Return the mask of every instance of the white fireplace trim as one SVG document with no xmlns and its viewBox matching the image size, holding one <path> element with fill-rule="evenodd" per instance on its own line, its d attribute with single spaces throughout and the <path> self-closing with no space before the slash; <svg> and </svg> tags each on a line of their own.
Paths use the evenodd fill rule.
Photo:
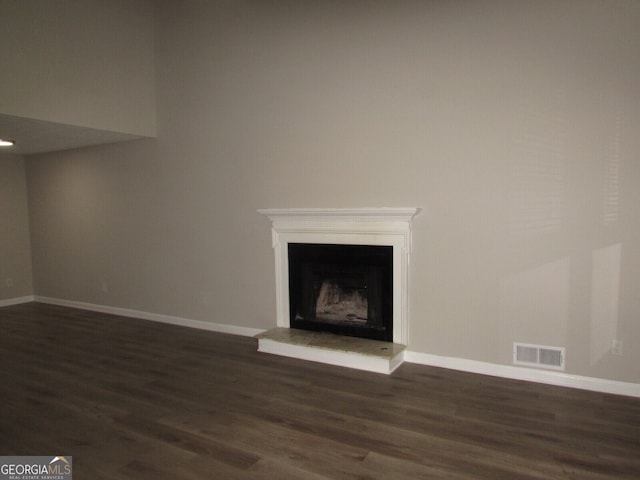
<svg viewBox="0 0 640 480">
<path fill-rule="evenodd" d="M 408 311 L 408 269 L 411 250 L 411 223 L 414 216 L 419 212 L 419 208 L 361 208 L 339 209 L 316 209 L 294 208 L 290 209 L 261 209 L 257 211 L 272 220 L 272 241 L 275 257 L 276 297 L 276 305 L 277 327 L 290 328 L 289 308 L 288 243 L 380 245 L 393 247 L 393 342 L 404 345 L 409 344 Z"/>
</svg>

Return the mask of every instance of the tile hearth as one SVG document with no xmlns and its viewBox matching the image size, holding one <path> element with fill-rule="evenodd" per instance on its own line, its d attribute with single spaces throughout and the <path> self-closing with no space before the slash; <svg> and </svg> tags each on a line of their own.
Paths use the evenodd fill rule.
<svg viewBox="0 0 640 480">
<path fill-rule="evenodd" d="M 255 336 L 258 340 L 258 351 L 290 357 L 386 374 L 392 373 L 404 360 L 404 345 L 379 341 L 339 335 L 326 332 L 318 332 L 296 329 L 277 327 Z"/>
</svg>

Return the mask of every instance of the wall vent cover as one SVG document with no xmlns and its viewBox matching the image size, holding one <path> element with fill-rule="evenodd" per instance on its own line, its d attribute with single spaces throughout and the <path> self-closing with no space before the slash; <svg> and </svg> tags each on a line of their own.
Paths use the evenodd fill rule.
<svg viewBox="0 0 640 480">
<path fill-rule="evenodd" d="M 565 349 L 561 347 L 554 347 L 519 343 L 515 342 L 513 350 L 513 363 L 515 364 L 541 368 L 547 368 L 561 370 L 565 370 Z"/>
</svg>

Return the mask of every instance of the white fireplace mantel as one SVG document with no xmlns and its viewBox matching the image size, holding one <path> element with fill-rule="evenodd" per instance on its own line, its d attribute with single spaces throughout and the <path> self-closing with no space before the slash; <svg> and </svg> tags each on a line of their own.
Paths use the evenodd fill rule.
<svg viewBox="0 0 640 480">
<path fill-rule="evenodd" d="M 411 223 L 414 216 L 419 212 L 419 208 L 350 208 L 346 209 L 293 208 L 289 209 L 261 209 L 257 211 L 272 220 L 272 239 L 275 256 L 277 326 L 286 328 L 290 327 L 289 307 L 288 243 L 344 244 L 363 245 L 381 245 L 393 247 L 393 342 L 407 346 L 409 341 L 408 320 L 408 270 L 411 247 Z"/>
</svg>

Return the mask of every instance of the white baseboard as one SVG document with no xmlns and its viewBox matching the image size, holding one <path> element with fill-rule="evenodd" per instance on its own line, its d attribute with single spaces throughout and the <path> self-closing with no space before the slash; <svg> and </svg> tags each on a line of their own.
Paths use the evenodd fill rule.
<svg viewBox="0 0 640 480">
<path fill-rule="evenodd" d="M 10 299 L 0 300 L 0 307 L 15 305 L 32 302 L 34 301 L 34 297 L 33 295 L 29 295 L 27 296 L 19 297 Z"/>
<path fill-rule="evenodd" d="M 69 307 L 110 314 L 147 320 L 198 329 L 229 334 L 252 337 L 265 331 L 263 329 L 259 329 L 222 324 L 152 313 L 137 310 L 108 306 L 41 296 L 36 295 L 31 301 Z"/>
<path fill-rule="evenodd" d="M 640 397 L 640 384 L 602 379 L 569 374 L 563 372 L 533 369 L 524 367 L 511 366 L 451 357 L 446 357 L 410 351 L 405 351 L 404 358 L 407 362 L 444 368 L 479 374 L 552 385 L 627 396 Z"/>
</svg>

